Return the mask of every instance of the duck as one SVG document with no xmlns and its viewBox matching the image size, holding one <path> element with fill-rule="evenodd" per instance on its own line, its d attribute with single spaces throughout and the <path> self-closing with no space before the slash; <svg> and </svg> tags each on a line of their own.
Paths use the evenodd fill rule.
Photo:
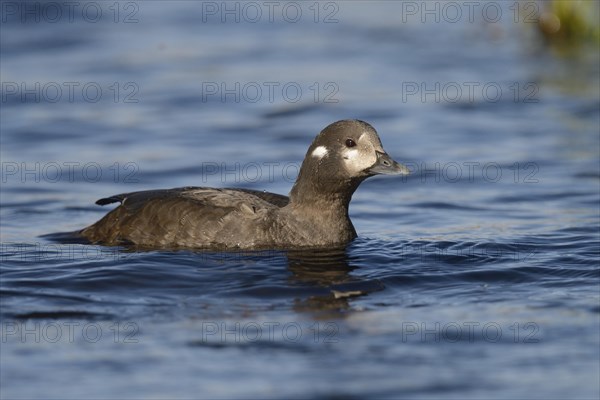
<svg viewBox="0 0 600 400">
<path fill-rule="evenodd" d="M 408 167 L 393 160 L 383 148 L 377 131 L 367 122 L 354 119 L 334 122 L 323 129 L 312 142 L 301 165 L 297 178 L 288 196 L 262 191 L 239 188 L 184 187 L 169 189 L 140 191 L 120 194 L 98 200 L 95 204 L 102 205 L 121 203 L 95 223 L 79 231 L 79 235 L 90 243 L 111 246 L 121 245 L 155 249 L 190 248 L 213 249 L 244 249 L 249 250 L 272 249 L 324 248 L 346 245 L 358 236 L 349 216 L 349 205 L 353 194 L 363 180 L 376 175 L 408 175 Z"/>
</svg>

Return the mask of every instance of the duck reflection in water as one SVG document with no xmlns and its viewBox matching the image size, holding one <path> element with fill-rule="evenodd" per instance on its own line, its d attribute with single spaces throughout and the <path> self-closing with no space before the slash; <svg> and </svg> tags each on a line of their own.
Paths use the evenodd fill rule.
<svg viewBox="0 0 600 400">
<path fill-rule="evenodd" d="M 351 274 L 357 267 L 350 264 L 345 246 L 335 248 L 306 251 L 291 251 L 287 252 L 288 268 L 292 274 L 289 279 L 291 284 L 307 286 L 308 297 L 295 300 L 294 309 L 297 311 L 325 313 L 319 317 L 326 318 L 332 313 L 342 313 L 350 309 L 349 299 L 379 291 L 384 289 L 383 283 L 378 280 L 369 280 L 361 279 Z"/>
</svg>

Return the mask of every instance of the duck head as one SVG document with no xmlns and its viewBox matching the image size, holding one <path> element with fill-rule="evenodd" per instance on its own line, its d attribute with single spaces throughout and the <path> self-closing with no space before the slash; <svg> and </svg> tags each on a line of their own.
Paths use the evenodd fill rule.
<svg viewBox="0 0 600 400">
<path fill-rule="evenodd" d="M 393 160 L 383 148 L 379 137 L 375 129 L 368 123 L 358 120 L 343 120 L 332 123 L 322 130 L 313 141 L 306 154 L 296 182 L 290 194 L 292 202 L 315 200 L 319 196 L 336 198 L 341 197 L 349 201 L 353 193 L 361 182 L 368 177 L 380 174 L 391 175 L 407 175 L 409 171 L 407 167 Z"/>
</svg>

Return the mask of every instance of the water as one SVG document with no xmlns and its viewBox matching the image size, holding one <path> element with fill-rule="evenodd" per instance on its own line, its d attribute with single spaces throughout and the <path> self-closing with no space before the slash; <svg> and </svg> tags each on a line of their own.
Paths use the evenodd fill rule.
<svg viewBox="0 0 600 400">
<path fill-rule="evenodd" d="M 511 3 L 496 3 L 504 13 L 497 23 L 488 23 L 478 9 L 472 23 L 465 16 L 455 23 L 412 17 L 404 2 L 318 2 L 317 24 L 314 5 L 301 3 L 301 17 L 274 12 L 272 23 L 261 3 L 238 3 L 239 24 L 215 2 L 116 2 L 91 4 L 104 12 L 95 24 L 92 8 L 69 19 L 67 11 L 54 23 L 49 2 L 24 18 L 3 7 L 1 139 L 2 172 L 1 211 L 1 284 L 2 328 L 0 381 L 2 398 L 367 398 L 598 398 L 600 393 L 599 156 L 599 56 L 597 47 L 582 48 L 565 55 L 537 42 L 530 24 L 515 24 Z M 250 188 L 287 194 L 309 143 L 326 124 L 342 118 L 364 118 L 376 127 L 388 152 L 414 171 L 408 178 L 374 178 L 365 182 L 355 195 L 349 211 L 360 237 L 345 248 L 313 253 L 275 251 L 228 253 L 181 251 L 130 252 L 126 249 L 50 243 L 39 235 L 78 229 L 98 220 L 108 209 L 92 204 L 101 197 L 134 190 L 195 185 Z M 263 18 L 253 21 L 252 4 L 260 6 Z"/>
</svg>

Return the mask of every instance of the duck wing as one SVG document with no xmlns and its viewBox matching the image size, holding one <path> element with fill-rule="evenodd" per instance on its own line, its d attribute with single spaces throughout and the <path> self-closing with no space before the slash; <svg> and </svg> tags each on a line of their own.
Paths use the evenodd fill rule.
<svg viewBox="0 0 600 400">
<path fill-rule="evenodd" d="M 120 194 L 97 200 L 95 204 L 103 206 L 117 202 L 123 203 L 125 199 L 131 199 L 135 202 L 143 202 L 147 200 L 158 198 L 164 198 L 181 195 L 195 195 L 195 197 L 202 197 L 202 195 L 210 197 L 214 199 L 218 197 L 217 193 L 226 193 L 225 199 L 236 194 L 235 192 L 246 193 L 257 197 L 279 207 L 285 207 L 289 202 L 290 197 L 270 192 L 247 189 L 221 189 L 198 187 L 184 187 L 173 189 L 140 191 Z"/>
<path fill-rule="evenodd" d="M 289 201 L 287 197 L 271 193 L 242 189 L 219 189 L 199 187 L 187 187 L 174 189 L 141 191 L 121 194 L 97 200 L 96 204 L 102 205 L 120 202 L 121 204 L 96 223 L 84 229 L 79 233 L 93 243 L 114 244 L 134 244 L 143 246 L 204 247 L 222 246 L 227 247 L 234 246 L 240 235 L 249 233 L 243 231 L 245 226 L 255 226 L 270 213 L 286 205 Z"/>
</svg>

